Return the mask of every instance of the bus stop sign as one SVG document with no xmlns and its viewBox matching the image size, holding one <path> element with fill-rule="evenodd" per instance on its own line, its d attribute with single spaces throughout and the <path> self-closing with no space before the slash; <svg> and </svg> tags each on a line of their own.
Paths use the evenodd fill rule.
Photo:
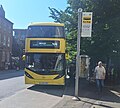
<svg viewBox="0 0 120 108">
<path fill-rule="evenodd" d="M 82 12 L 82 26 L 81 37 L 91 37 L 92 25 L 92 12 Z"/>
</svg>

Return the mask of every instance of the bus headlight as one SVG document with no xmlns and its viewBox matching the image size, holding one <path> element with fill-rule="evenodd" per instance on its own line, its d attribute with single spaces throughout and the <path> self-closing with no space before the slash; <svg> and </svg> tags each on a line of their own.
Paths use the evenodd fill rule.
<svg viewBox="0 0 120 108">
<path fill-rule="evenodd" d="M 26 72 L 25 71 L 25 75 L 29 78 L 34 79 L 31 75 Z"/>
<path fill-rule="evenodd" d="M 58 79 L 64 76 L 62 75 L 64 74 L 59 74 L 58 76 L 53 79 Z"/>
</svg>

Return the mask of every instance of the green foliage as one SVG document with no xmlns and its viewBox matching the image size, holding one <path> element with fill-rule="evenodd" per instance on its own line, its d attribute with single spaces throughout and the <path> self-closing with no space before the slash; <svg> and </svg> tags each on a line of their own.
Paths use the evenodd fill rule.
<svg viewBox="0 0 120 108">
<path fill-rule="evenodd" d="M 51 16 L 49 16 L 55 20 L 55 22 L 61 22 L 65 24 L 67 41 L 67 48 L 70 54 L 71 58 L 71 59 L 75 58 L 76 53 L 77 41 L 77 24 L 78 16 L 77 12 L 79 8 L 82 8 L 84 12 L 86 11 L 90 12 L 89 11 L 93 12 L 93 22 L 92 37 L 90 38 L 81 38 L 81 54 L 86 54 L 93 58 L 97 60 L 100 59 L 102 59 L 107 60 L 105 59 L 111 57 L 116 56 L 120 56 L 120 38 L 119 34 L 120 18 L 120 11 L 119 13 L 120 7 L 120 0 L 68 0 L 68 6 L 64 11 L 60 10 L 57 10 L 53 8 L 49 8 L 51 12 Z"/>
</svg>

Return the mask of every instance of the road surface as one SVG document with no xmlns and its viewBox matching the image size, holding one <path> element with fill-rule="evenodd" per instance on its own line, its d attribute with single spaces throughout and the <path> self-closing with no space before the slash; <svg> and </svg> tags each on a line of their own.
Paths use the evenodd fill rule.
<svg viewBox="0 0 120 108">
<path fill-rule="evenodd" d="M 63 87 L 59 86 L 49 86 L 31 85 L 25 85 L 24 80 L 24 71 L 20 70 L 19 71 L 13 70 L 8 71 L 0 72 L 0 108 L 51 108 L 61 101 L 63 99 L 64 89 Z"/>
</svg>

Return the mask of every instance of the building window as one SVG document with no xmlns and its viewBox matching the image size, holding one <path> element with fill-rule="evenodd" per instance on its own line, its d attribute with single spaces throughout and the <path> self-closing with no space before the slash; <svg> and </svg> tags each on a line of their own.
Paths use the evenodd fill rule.
<svg viewBox="0 0 120 108">
<path fill-rule="evenodd" d="M 5 22 L 3 22 L 3 26 L 4 32 L 6 30 L 6 26 Z"/>
<path fill-rule="evenodd" d="M 9 62 L 10 54 L 8 51 L 7 56 L 7 62 Z"/>
<path fill-rule="evenodd" d="M 3 45 L 6 46 L 6 36 L 4 34 Z"/>
<path fill-rule="evenodd" d="M 0 21 L 0 29 L 2 26 L 1 27 L 2 24 L 0 19 Z"/>
<path fill-rule="evenodd" d="M 2 54 L 2 62 L 5 62 L 5 51 L 3 51 Z"/>
<path fill-rule="evenodd" d="M 10 37 L 8 37 L 8 47 L 10 47 Z"/>
<path fill-rule="evenodd" d="M 1 43 L 1 38 L 2 40 L 1 34 L 0 32 L 0 45 Z"/>
</svg>

